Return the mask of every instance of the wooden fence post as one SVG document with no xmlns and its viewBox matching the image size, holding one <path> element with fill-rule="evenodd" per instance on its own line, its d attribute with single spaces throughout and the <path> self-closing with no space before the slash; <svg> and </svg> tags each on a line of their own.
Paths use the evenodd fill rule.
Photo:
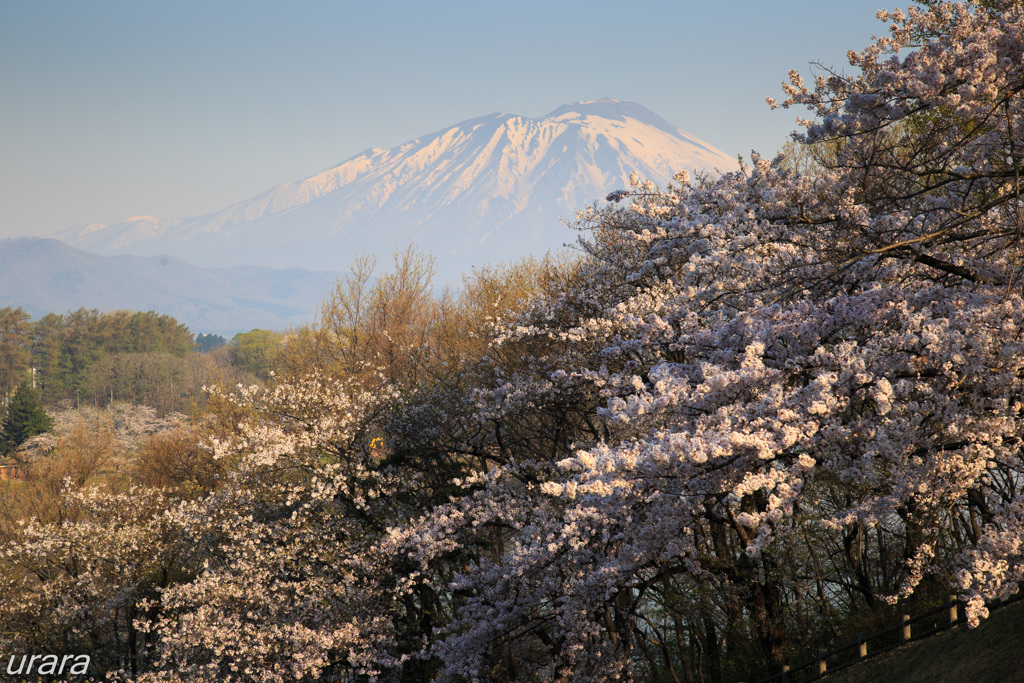
<svg viewBox="0 0 1024 683">
<path fill-rule="evenodd" d="M 867 642 L 862 635 L 858 635 L 859 649 L 859 656 L 862 660 L 867 657 Z"/>
<path fill-rule="evenodd" d="M 909 623 L 910 616 L 905 613 L 902 617 L 903 626 L 902 633 L 902 639 L 905 641 L 909 641 L 911 637 L 911 627 Z"/>
<path fill-rule="evenodd" d="M 788 672 L 790 671 L 790 667 L 787 663 L 782 666 L 781 679 L 783 683 L 788 683 L 789 678 L 788 677 Z"/>
<path fill-rule="evenodd" d="M 951 595 L 949 598 L 950 607 L 949 605 L 949 622 L 951 626 L 956 624 L 958 620 L 958 607 L 955 595 Z"/>
<path fill-rule="evenodd" d="M 824 675 L 827 670 L 827 663 L 825 657 L 825 651 L 819 651 L 818 672 L 819 675 Z"/>
</svg>

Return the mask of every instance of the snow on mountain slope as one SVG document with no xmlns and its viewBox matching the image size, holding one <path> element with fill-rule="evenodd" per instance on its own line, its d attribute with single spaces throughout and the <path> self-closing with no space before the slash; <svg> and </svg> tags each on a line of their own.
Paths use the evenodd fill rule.
<svg viewBox="0 0 1024 683">
<path fill-rule="evenodd" d="M 53 235 L 78 248 L 107 254 L 172 255 L 200 265 L 254 265 L 332 269 L 344 268 L 355 255 L 372 252 L 384 258 L 410 241 L 438 257 L 441 280 L 454 281 L 472 265 L 505 260 L 529 253 L 539 254 L 575 240 L 575 232 L 561 224 L 586 205 L 603 199 L 610 191 L 627 187 L 631 171 L 662 184 L 681 169 L 712 172 L 735 169 L 737 161 L 634 103 L 605 99 L 565 105 L 539 119 L 503 114 L 482 116 L 388 150 L 371 149 L 305 180 L 278 186 L 252 199 L 207 216 L 174 220 L 140 216 L 113 225 L 84 224 Z"/>
</svg>

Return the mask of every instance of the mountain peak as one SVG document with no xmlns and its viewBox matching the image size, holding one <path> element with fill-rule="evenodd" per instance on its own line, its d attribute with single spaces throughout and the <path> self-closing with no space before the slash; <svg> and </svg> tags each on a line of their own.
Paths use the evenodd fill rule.
<svg viewBox="0 0 1024 683">
<path fill-rule="evenodd" d="M 584 119 L 591 116 L 624 122 L 628 119 L 632 119 L 644 124 L 652 126 L 671 134 L 676 133 L 680 130 L 644 106 L 634 102 L 619 100 L 611 97 L 593 100 L 576 102 L 562 105 L 546 115 L 543 119 L 571 120 Z"/>
<path fill-rule="evenodd" d="M 369 252 L 383 259 L 410 240 L 437 256 L 440 279 L 455 283 L 471 266 L 535 254 L 575 241 L 576 234 L 561 222 L 614 190 L 628 187 L 631 172 L 663 185 L 680 170 L 712 173 L 736 168 L 736 160 L 672 125 L 640 104 L 611 98 L 564 104 L 540 119 L 496 113 L 471 119 L 387 150 L 371 148 L 339 165 L 299 181 L 283 184 L 245 202 L 207 216 L 167 221 L 151 221 L 142 216 L 98 229 L 72 229 L 56 235 L 74 246 L 107 254 L 128 253 L 139 255 L 171 254 L 200 265 L 236 265 L 297 266 L 330 270 L 342 268 L 354 257 Z"/>
</svg>

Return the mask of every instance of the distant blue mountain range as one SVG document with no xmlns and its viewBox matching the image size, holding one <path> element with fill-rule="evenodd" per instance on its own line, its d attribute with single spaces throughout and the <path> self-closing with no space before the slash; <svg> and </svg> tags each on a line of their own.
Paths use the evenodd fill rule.
<svg viewBox="0 0 1024 683">
<path fill-rule="evenodd" d="M 36 319 L 48 313 L 63 313 L 78 309 L 154 311 L 172 316 L 195 332 L 216 333 L 226 337 L 256 328 L 282 330 L 314 320 L 319 304 L 330 292 L 340 273 L 293 268 L 281 269 L 247 266 L 224 268 L 202 268 L 168 256 L 102 256 L 73 248 L 55 239 L 20 238 L 0 242 L 0 307 L 22 308 Z"/>
</svg>

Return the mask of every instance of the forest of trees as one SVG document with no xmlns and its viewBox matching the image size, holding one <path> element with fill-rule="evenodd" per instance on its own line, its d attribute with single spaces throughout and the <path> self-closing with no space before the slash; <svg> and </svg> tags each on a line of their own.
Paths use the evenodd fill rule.
<svg viewBox="0 0 1024 683">
<path fill-rule="evenodd" d="M 110 394 L 119 380 L 124 384 L 123 376 L 133 371 L 138 374 L 142 365 L 156 382 L 160 373 L 169 380 L 179 369 L 168 359 L 184 357 L 193 347 L 193 335 L 188 329 L 169 316 L 148 312 L 119 311 L 111 313 L 82 309 L 63 315 L 49 314 L 34 322 L 22 309 L 2 308 L 0 312 L 0 396 L 9 396 L 15 387 L 31 372 L 36 387 L 45 403 L 55 404 L 62 399 L 98 400 L 103 393 Z M 131 400 L 129 396 L 118 396 L 124 400 Z"/>
<path fill-rule="evenodd" d="M 21 382 L 29 381 L 44 404 L 52 408 L 64 403 L 103 406 L 116 401 L 147 405 L 161 412 L 186 410 L 203 399 L 202 386 L 216 381 L 231 383 L 265 379 L 270 368 L 267 360 L 286 339 L 287 333 L 259 330 L 241 333 L 229 341 L 218 335 L 194 333 L 170 316 L 152 312 L 78 310 L 62 315 L 50 313 L 35 321 L 21 308 L 0 308 L 0 409 Z"/>
<path fill-rule="evenodd" d="M 1024 4 L 1013 0 L 923 4 L 904 12 L 879 12 L 889 32 L 849 59 L 855 73 L 826 72 L 809 87 L 794 70 L 780 106 L 810 108 L 790 154 L 769 160 L 756 155 L 736 173 L 692 178 L 684 171 L 664 190 L 640 179 L 583 215 L 577 255 L 474 269 L 457 292 L 434 288 L 432 259 L 409 249 L 383 270 L 369 258 L 356 260 L 311 325 L 283 336 L 253 330 L 224 351 L 263 381 L 216 383 L 191 419 L 143 439 L 101 478 L 90 464 L 116 449 L 113 430 L 67 431 L 0 500 L 0 642 L 5 652 L 91 654 L 91 675 L 126 681 L 749 681 L 780 670 L 784 663 L 886 623 L 900 610 L 934 604 L 955 592 L 975 625 L 993 601 L 1017 594 L 1024 568 Z"/>
</svg>

